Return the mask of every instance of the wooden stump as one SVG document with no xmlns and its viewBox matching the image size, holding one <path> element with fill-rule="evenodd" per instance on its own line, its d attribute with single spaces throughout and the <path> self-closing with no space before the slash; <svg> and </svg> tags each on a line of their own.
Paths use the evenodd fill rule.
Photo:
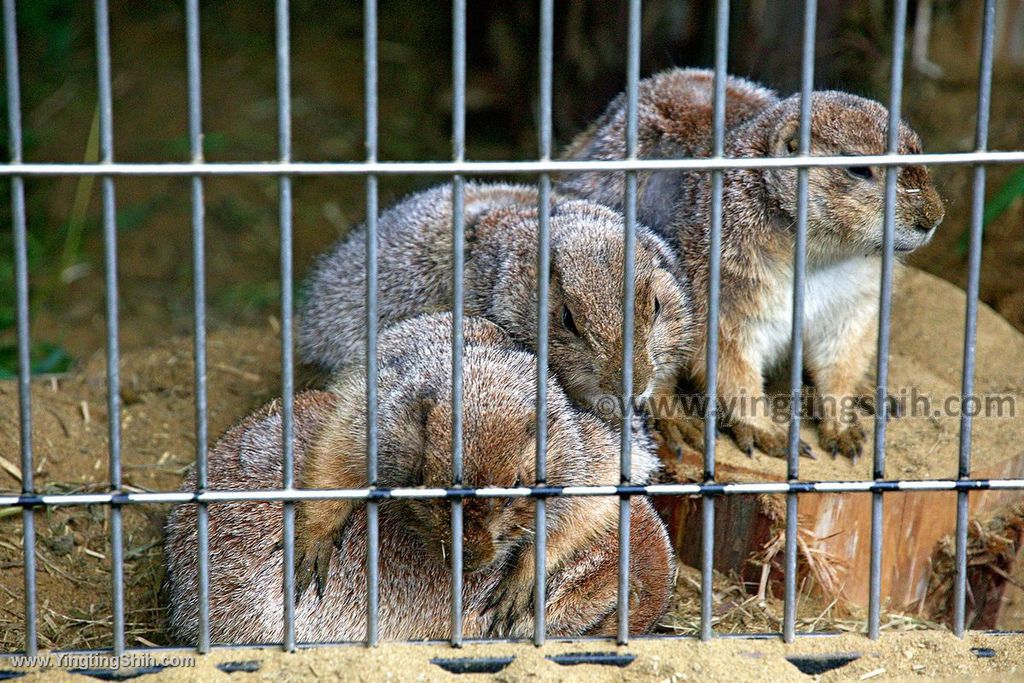
<svg viewBox="0 0 1024 683">
<path fill-rule="evenodd" d="M 887 424 L 886 479 L 912 480 L 956 478 L 958 464 L 960 416 L 944 410 L 946 405 L 959 406 L 965 302 L 964 292 L 942 280 L 913 269 L 905 269 L 894 297 L 889 391 L 898 397 L 926 397 L 908 415 Z M 1024 478 L 1024 347 L 1024 337 L 986 305 L 979 311 L 975 396 L 990 400 L 990 416 L 976 416 L 972 426 L 972 476 L 979 478 Z M 948 615 L 928 612 L 943 600 L 926 599 L 938 543 L 955 532 L 956 492 L 888 492 L 883 498 L 882 597 L 889 610 L 913 612 L 929 619 L 945 619 Z M 871 493 L 800 494 L 798 508 L 803 572 L 815 580 L 826 601 L 835 598 L 852 607 L 866 607 L 868 597 Z M 719 498 L 716 508 L 714 568 L 739 575 L 755 585 L 763 580 L 761 567 L 756 561 L 779 535 L 784 523 L 784 496 L 730 496 Z M 719 435 L 716 448 L 718 481 L 785 481 L 785 462 L 759 454 L 749 457 L 738 451 L 727 436 Z M 658 501 L 682 562 L 699 565 L 701 528 L 698 500 L 674 498 Z M 870 480 L 873 455 L 870 447 L 858 462 L 832 458 L 815 447 L 816 460 L 801 459 L 801 480 Z M 983 520 L 1023 500 L 1024 494 L 1014 491 L 981 491 L 969 493 L 970 518 Z M 990 606 L 979 605 L 976 627 L 1022 627 L 999 621 L 1002 588 L 1012 584 L 1002 579 L 997 587 L 977 585 L 971 595 L 984 595 Z M 677 457 L 664 448 L 662 453 L 670 478 L 692 481 L 701 464 L 698 456 Z M 834 581 L 816 574 L 809 553 L 835 571 Z M 814 424 L 804 424 L 801 435 L 809 443 L 818 446 Z M 781 594 L 780 575 L 774 569 L 769 576 L 776 594 Z M 996 416 L 995 401 L 1005 397 L 1002 417 Z M 980 581 L 991 574 L 975 572 L 971 580 Z M 870 434 L 874 418 L 861 418 Z"/>
</svg>

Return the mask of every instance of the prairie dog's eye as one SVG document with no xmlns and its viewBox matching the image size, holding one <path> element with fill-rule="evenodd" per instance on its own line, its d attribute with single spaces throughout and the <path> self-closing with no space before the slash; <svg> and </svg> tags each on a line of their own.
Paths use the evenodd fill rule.
<svg viewBox="0 0 1024 683">
<path fill-rule="evenodd" d="M 512 506 L 517 500 L 515 497 L 508 497 L 504 499 L 504 503 L 503 507 L 508 508 Z M 512 488 L 519 488 L 523 487 L 522 478 L 521 476 L 518 476 L 513 484 Z"/>
<path fill-rule="evenodd" d="M 661 308 L 660 300 L 656 296 L 654 302 L 654 317 L 657 318 L 660 312 Z"/>
<path fill-rule="evenodd" d="M 847 167 L 846 172 L 852 177 L 863 180 L 869 180 L 874 177 L 874 173 L 871 167 L 867 166 L 855 166 L 851 167 Z"/>
<path fill-rule="evenodd" d="M 580 333 L 576 325 L 572 314 L 567 305 L 563 305 L 562 316 L 562 324 L 574 335 L 579 337 Z"/>
</svg>

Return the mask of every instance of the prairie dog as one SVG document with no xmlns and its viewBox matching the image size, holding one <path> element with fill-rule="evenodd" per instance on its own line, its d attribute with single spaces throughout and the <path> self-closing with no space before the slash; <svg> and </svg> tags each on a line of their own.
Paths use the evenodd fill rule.
<svg viewBox="0 0 1024 683">
<path fill-rule="evenodd" d="M 804 366 L 815 386 L 818 403 L 820 445 L 827 451 L 855 457 L 862 451 L 865 434 L 854 413 L 839 407 L 855 398 L 869 405 L 873 392 L 866 382 L 877 324 L 886 169 L 857 165 L 854 159 L 848 168 L 810 168 L 804 343 Z M 764 375 L 787 358 L 791 340 L 792 268 L 796 214 L 796 169 L 732 170 L 724 171 L 721 277 L 719 388 L 730 429 L 739 447 L 749 454 L 755 447 L 777 457 L 785 454 L 788 430 L 765 414 Z M 684 375 L 704 388 L 711 185 L 710 173 L 668 171 L 639 174 L 638 216 L 676 248 L 685 274 L 691 279 L 695 313 L 693 346 Z M 674 69 L 646 79 L 639 86 L 639 156 L 647 158 L 706 157 L 711 154 L 713 74 L 706 70 Z M 731 157 L 779 157 L 796 153 L 799 133 L 799 94 L 780 100 L 773 91 L 732 76 L 727 81 L 725 155 Z M 812 94 L 812 155 L 880 154 L 885 152 L 888 111 L 876 102 L 842 92 L 826 91 Z M 927 243 L 944 216 L 943 203 L 923 166 L 899 168 L 895 234 L 895 252 L 905 254 Z M 620 95 L 599 120 L 570 144 L 565 156 L 576 159 L 623 158 L 625 99 Z M 556 189 L 618 207 L 622 202 L 623 175 L 589 173 L 563 178 Z M 899 153 L 921 153 L 921 142 L 914 132 L 901 123 Z M 703 446 L 681 419 L 674 433 L 672 421 L 661 421 L 663 427 L 699 448 Z M 758 415 L 729 408 L 736 399 L 746 407 L 763 407 Z"/>
<path fill-rule="evenodd" d="M 414 318 L 380 336 L 379 486 L 451 486 L 450 315 Z M 464 473 L 465 486 L 532 486 L 535 367 L 531 354 L 517 349 L 498 328 L 484 320 L 466 319 Z M 210 505 L 211 633 L 216 642 L 269 642 L 282 638 L 281 504 L 242 502 Z M 450 501 L 382 500 L 379 513 L 380 634 L 383 639 L 447 638 L 450 627 Z M 467 498 L 464 505 L 464 635 L 527 636 L 532 630 L 533 500 L 525 499 Z M 550 498 L 548 504 L 548 624 L 551 635 L 614 634 L 617 587 L 617 499 Z M 296 553 L 306 584 L 296 606 L 297 638 L 302 641 L 352 640 L 365 637 L 366 576 L 366 515 L 361 503 L 337 510 L 337 501 L 307 501 L 299 504 Z M 295 474 L 303 487 L 365 487 L 365 389 L 355 369 L 342 375 L 332 390 L 301 393 L 295 399 Z M 548 485 L 618 482 L 617 430 L 588 413 L 573 407 L 553 379 L 549 391 Z M 280 487 L 281 408 L 275 402 L 230 430 L 210 453 L 210 489 L 264 489 Z M 665 528 L 647 499 L 634 498 L 631 544 L 631 631 L 648 631 L 667 608 L 673 559 Z M 173 510 L 166 528 L 170 633 L 181 642 L 194 641 L 197 631 L 197 551 L 195 506 L 182 504 Z M 648 438 L 638 433 L 634 440 L 634 481 L 646 481 L 658 465 Z M 327 569 L 318 588 L 308 584 L 322 575 L 303 561 L 326 542 Z M 182 488 L 194 488 L 193 473 Z"/>
<path fill-rule="evenodd" d="M 553 199 L 550 214 L 551 260 L 549 363 L 573 401 L 591 406 L 599 395 L 621 395 L 623 258 L 623 216 L 592 201 Z M 465 314 L 489 319 L 504 329 L 514 341 L 532 350 L 536 348 L 538 194 L 535 187 L 468 183 L 465 188 Z M 383 213 L 378 220 L 379 316 L 380 329 L 417 314 L 450 310 L 452 299 L 452 191 L 448 184 L 409 197 Z M 637 229 L 633 394 L 647 396 L 660 384 L 673 385 L 682 354 L 690 339 L 690 304 L 686 290 L 677 283 L 675 258 L 662 239 L 638 224 Z M 321 258 L 307 282 L 298 338 L 300 353 L 306 361 L 327 370 L 336 370 L 365 348 L 365 227 L 361 227 Z"/>
</svg>

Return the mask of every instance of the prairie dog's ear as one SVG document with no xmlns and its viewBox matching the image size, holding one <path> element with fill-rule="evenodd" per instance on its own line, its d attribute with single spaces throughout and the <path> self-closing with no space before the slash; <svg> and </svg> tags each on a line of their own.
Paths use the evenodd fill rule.
<svg viewBox="0 0 1024 683">
<path fill-rule="evenodd" d="M 447 439 L 450 431 L 451 419 L 450 415 L 441 404 L 437 396 L 429 391 L 418 398 L 416 404 L 416 412 L 419 427 L 422 433 L 422 440 L 424 449 L 429 450 L 429 445 L 434 442 Z"/>
<path fill-rule="evenodd" d="M 420 486 L 424 484 L 424 471 L 429 452 L 428 424 L 437 405 L 436 397 L 431 394 L 424 394 L 413 400 L 408 407 L 407 418 L 400 439 L 403 451 L 408 455 L 395 459 L 402 463 L 395 473 L 394 482 L 386 485 L 402 487 Z M 385 472 L 381 471 L 381 479 L 385 477 Z"/>
<path fill-rule="evenodd" d="M 679 295 L 682 291 L 679 283 L 675 276 L 665 268 L 657 268 L 654 272 L 652 278 L 652 290 L 655 295 Z"/>
<path fill-rule="evenodd" d="M 793 118 L 783 123 L 778 130 L 775 137 L 772 142 L 772 154 L 776 157 L 783 157 L 795 155 L 799 147 L 799 119 Z"/>
<path fill-rule="evenodd" d="M 572 247 L 575 237 L 571 236 L 558 243 L 552 238 L 551 245 L 549 268 L 549 300 L 554 301 L 558 297 L 563 297 L 567 284 L 566 268 L 572 273 L 571 265 L 572 259 L 577 257 L 578 248 Z M 532 289 L 536 289 L 535 284 Z"/>
</svg>

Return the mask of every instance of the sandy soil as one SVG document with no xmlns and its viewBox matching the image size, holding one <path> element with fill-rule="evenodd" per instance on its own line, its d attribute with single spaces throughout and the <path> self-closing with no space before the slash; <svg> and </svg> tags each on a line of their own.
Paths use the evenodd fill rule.
<svg viewBox="0 0 1024 683">
<path fill-rule="evenodd" d="M 122 437 L 124 482 L 128 490 L 176 490 L 195 455 L 192 347 L 189 339 L 173 339 L 148 351 L 125 354 L 122 360 Z M 36 514 L 40 640 L 43 646 L 74 644 L 85 647 L 106 645 L 110 631 L 109 530 L 106 510 L 96 506 L 50 509 Z M 33 382 L 35 482 L 38 491 L 56 493 L 106 490 L 108 441 L 106 415 L 104 358 L 97 356 L 78 374 L 59 379 L 44 379 Z M 214 439 L 240 417 L 263 403 L 279 390 L 279 337 L 270 330 L 238 329 L 229 334 L 215 333 L 208 339 L 209 426 Z M 125 511 L 126 599 L 129 643 L 161 642 L 162 616 L 159 597 L 162 569 L 161 529 L 167 506 L 130 507 Z M 21 515 L 0 517 L 0 650 L 8 650 L 22 641 Z M 0 491 L 21 490 L 16 476 L 18 457 L 17 399 L 14 382 L 2 382 L 0 388 L 0 454 L 11 465 L 0 477 Z"/>
<path fill-rule="evenodd" d="M 690 639 L 666 641 L 634 640 L 627 646 L 617 647 L 612 643 L 551 643 L 541 650 L 530 645 L 467 645 L 457 651 L 445 645 L 385 645 L 369 650 L 361 646 L 331 647 L 288 653 L 272 650 L 217 651 L 198 660 L 196 667 L 167 669 L 145 679 L 174 681 L 209 680 L 297 681 L 312 678 L 345 681 L 539 681 L 697 681 L 716 680 L 741 682 L 782 681 L 941 680 L 1021 680 L 1024 673 L 1024 645 L 1020 637 L 971 635 L 962 641 L 946 633 L 888 634 L 873 642 L 862 636 L 803 639 L 788 645 L 774 639 L 761 641 L 719 639 L 706 644 Z M 432 659 L 511 658 L 511 662 L 496 674 L 453 674 L 443 671 Z M 582 652 L 630 655 L 636 658 L 625 667 L 587 664 L 563 666 L 546 658 L 560 654 Z M 839 654 L 854 658 L 849 664 L 817 676 L 804 674 L 786 658 L 811 658 Z M 81 677 L 57 670 L 33 673 L 20 680 L 81 681 Z M 227 674 L 217 666 L 245 663 L 254 672 Z M 990 649 L 992 657 L 978 657 L 974 649 Z"/>
</svg>

